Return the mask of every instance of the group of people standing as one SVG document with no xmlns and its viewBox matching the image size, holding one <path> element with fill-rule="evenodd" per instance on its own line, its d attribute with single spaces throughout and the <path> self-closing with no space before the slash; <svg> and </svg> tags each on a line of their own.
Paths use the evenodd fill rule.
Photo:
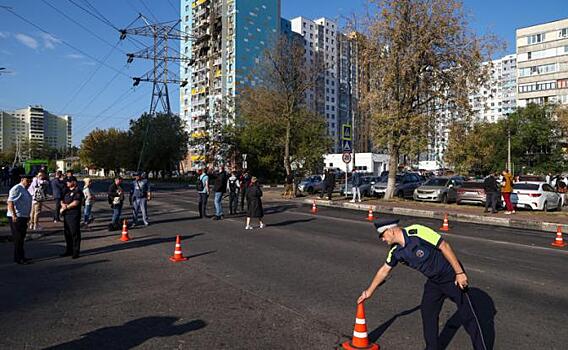
<svg viewBox="0 0 568 350">
<path fill-rule="evenodd" d="M 96 197 L 92 189 L 92 182 L 90 178 L 83 179 L 84 184 L 82 190 L 79 186 L 77 179 L 70 170 L 65 176 L 59 170 L 50 182 L 44 170 L 40 170 L 36 176 L 26 175 L 20 175 L 20 181 L 10 189 L 7 202 L 7 212 L 13 239 L 15 245 L 14 260 L 17 264 L 29 264 L 32 260 L 27 258 L 24 251 L 24 243 L 28 230 L 40 230 L 44 229 L 39 225 L 39 216 L 50 191 L 54 201 L 53 218 L 54 224 L 63 221 L 63 231 L 66 243 L 65 251 L 60 256 L 70 256 L 75 259 L 80 257 L 81 227 L 89 228 L 89 224 L 93 222 L 92 210 Z M 129 201 L 132 207 L 132 226 L 136 226 L 141 215 L 144 226 L 149 226 L 147 210 L 147 203 L 152 197 L 149 183 L 140 173 L 136 173 L 130 189 Z M 119 230 L 123 204 L 126 192 L 122 184 L 123 178 L 116 177 L 108 190 L 107 197 L 112 210 L 112 217 L 109 230 Z"/>
<path fill-rule="evenodd" d="M 250 224 L 252 218 L 258 218 L 261 229 L 265 227 L 262 220 L 264 216 L 262 204 L 262 190 L 259 185 L 257 177 L 251 176 L 247 170 L 240 174 L 233 170 L 229 175 L 226 171 L 224 166 L 220 166 L 214 171 L 210 172 L 208 168 L 203 168 L 198 170 L 196 187 L 199 197 L 198 206 L 200 218 L 207 217 L 207 204 L 211 191 L 214 195 L 214 199 L 215 215 L 211 218 L 214 220 L 221 220 L 224 218 L 223 199 L 228 191 L 229 203 L 229 211 L 230 215 L 234 215 L 238 214 L 239 203 L 241 212 L 245 212 L 245 200 L 247 205 L 246 212 L 247 216 L 245 229 L 250 229 L 254 228 Z"/>
<path fill-rule="evenodd" d="M 26 257 L 24 249 L 24 243 L 28 228 L 33 229 L 39 229 L 38 219 L 43 203 L 47 198 L 48 181 L 44 171 L 40 171 L 35 178 L 30 175 L 21 175 L 20 182 L 10 189 L 7 202 L 7 214 L 15 247 L 14 256 L 14 262 L 18 264 L 29 264 L 32 260 Z M 63 217 L 66 248 L 62 256 L 70 256 L 74 259 L 79 258 L 80 242 L 80 231 L 81 209 L 83 202 L 83 192 L 77 187 L 77 178 L 71 174 L 61 180 L 65 187 L 56 187 L 58 200 L 56 200 L 55 221 L 59 221 Z"/>
</svg>

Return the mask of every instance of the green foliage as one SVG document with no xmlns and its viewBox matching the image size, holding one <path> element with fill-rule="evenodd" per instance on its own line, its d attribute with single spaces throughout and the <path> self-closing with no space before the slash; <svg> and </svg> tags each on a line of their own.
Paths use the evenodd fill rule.
<svg viewBox="0 0 568 350">
<path fill-rule="evenodd" d="M 477 124 L 470 128 L 457 124 L 452 127 L 448 148 L 445 158 L 460 173 L 486 174 L 492 171 L 499 171 L 506 167 L 507 159 L 507 136 L 509 129 L 511 134 L 511 158 L 516 173 L 537 173 L 560 172 L 566 167 L 565 153 L 561 143 L 561 125 L 557 122 L 553 112 L 555 106 L 542 106 L 531 104 L 525 108 L 520 108 L 506 119 L 493 124 L 487 123 Z"/>
<path fill-rule="evenodd" d="M 131 120 L 128 134 L 132 149 L 129 156 L 125 161 L 130 169 L 137 169 L 140 152 L 142 152 L 140 168 L 147 171 L 164 171 L 169 172 L 177 169 L 178 162 L 184 158 L 188 150 L 189 135 L 186 129 L 185 123 L 178 115 L 157 114 L 155 115 L 143 114 L 138 120 Z"/>
<path fill-rule="evenodd" d="M 124 167 L 129 158 L 130 147 L 130 140 L 127 132 L 113 128 L 105 130 L 96 129 L 87 135 L 82 141 L 79 153 L 80 158 L 82 163 L 88 166 L 94 166 L 105 169 L 118 171 Z"/>
</svg>

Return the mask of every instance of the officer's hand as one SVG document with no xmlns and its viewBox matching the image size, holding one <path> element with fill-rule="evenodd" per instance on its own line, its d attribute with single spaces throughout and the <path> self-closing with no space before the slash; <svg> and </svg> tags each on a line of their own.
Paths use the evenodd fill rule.
<svg viewBox="0 0 568 350">
<path fill-rule="evenodd" d="M 370 297 L 370 294 L 365 290 L 363 290 L 357 301 L 357 304 L 359 304 L 363 302 Z"/>
<path fill-rule="evenodd" d="M 464 273 L 456 275 L 456 277 L 455 284 L 461 289 L 463 290 L 467 288 L 468 286 L 468 279 L 466 274 Z"/>
</svg>

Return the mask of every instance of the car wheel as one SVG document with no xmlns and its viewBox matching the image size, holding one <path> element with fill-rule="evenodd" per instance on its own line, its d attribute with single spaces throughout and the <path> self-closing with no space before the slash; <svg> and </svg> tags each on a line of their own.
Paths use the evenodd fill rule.
<svg viewBox="0 0 568 350">
<path fill-rule="evenodd" d="M 461 205 L 462 204 L 461 201 L 457 201 L 456 199 L 456 205 Z"/>
<path fill-rule="evenodd" d="M 307 192 L 309 194 L 313 194 L 314 193 L 314 189 L 312 187 L 308 187 Z"/>
<path fill-rule="evenodd" d="M 545 212 L 549 212 L 548 203 L 545 201 L 543 205 L 543 211 Z"/>
<path fill-rule="evenodd" d="M 404 194 L 403 190 L 399 190 L 397 193 L 397 197 L 402 199 L 404 198 Z"/>
<path fill-rule="evenodd" d="M 448 203 L 448 198 L 447 194 L 443 193 L 445 194 L 442 194 L 441 201 L 441 203 L 446 204 Z"/>
</svg>

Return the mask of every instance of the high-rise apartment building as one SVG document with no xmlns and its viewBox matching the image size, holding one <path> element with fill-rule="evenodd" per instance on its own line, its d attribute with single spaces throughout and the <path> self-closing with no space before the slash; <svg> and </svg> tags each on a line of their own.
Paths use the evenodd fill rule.
<svg viewBox="0 0 568 350">
<path fill-rule="evenodd" d="M 333 151 L 338 152 L 342 151 L 341 140 L 341 124 L 352 124 L 354 112 L 356 108 L 357 94 L 358 61 L 357 40 L 354 34 L 346 35 L 340 32 L 335 22 L 325 18 L 313 20 L 298 16 L 290 21 L 292 31 L 302 36 L 305 49 L 306 64 L 318 65 L 322 75 L 316 87 L 307 93 L 307 104 L 316 112 L 325 118 L 328 135 L 334 140 Z"/>
<path fill-rule="evenodd" d="M 518 71 L 517 78 L 517 103 L 519 107 L 524 107 L 530 103 L 555 103 L 568 104 L 568 19 L 563 19 L 542 24 L 517 29 L 516 33 L 517 67 Z"/>
<path fill-rule="evenodd" d="M 191 35 L 193 39 L 181 42 L 181 53 L 191 59 L 190 63 L 182 65 L 180 74 L 181 80 L 187 80 L 188 84 L 180 89 L 180 114 L 186 120 L 191 134 L 195 136 L 207 132 L 212 123 L 230 123 L 233 119 L 232 104 L 240 86 L 254 85 L 257 80 L 255 73 L 255 67 L 260 61 L 265 51 L 271 47 L 280 34 L 280 0 L 181 0 L 181 29 Z M 197 160 L 199 156 L 194 156 L 192 160 Z"/>
<path fill-rule="evenodd" d="M 482 63 L 490 69 L 488 81 L 477 90 L 469 96 L 469 102 L 472 112 L 471 123 L 477 123 L 484 122 L 493 123 L 505 118 L 510 114 L 514 112 L 517 104 L 516 99 L 516 88 L 517 62 L 515 54 L 511 54 L 495 60 Z M 463 117 L 456 113 L 450 104 L 442 107 L 436 106 L 436 116 L 434 122 L 434 131 L 431 136 L 430 144 L 427 151 L 426 159 L 432 166 L 432 168 L 438 168 L 444 166 L 443 158 L 448 145 L 450 129 L 451 123 Z"/>
<path fill-rule="evenodd" d="M 25 108 L 12 111 L 5 111 L 0 113 L 0 151 L 7 150 L 14 147 L 19 143 L 33 142 L 46 147 L 62 150 L 69 149 L 72 145 L 72 120 L 71 116 L 67 115 L 60 116 L 52 114 L 40 106 L 29 106 Z"/>
</svg>

